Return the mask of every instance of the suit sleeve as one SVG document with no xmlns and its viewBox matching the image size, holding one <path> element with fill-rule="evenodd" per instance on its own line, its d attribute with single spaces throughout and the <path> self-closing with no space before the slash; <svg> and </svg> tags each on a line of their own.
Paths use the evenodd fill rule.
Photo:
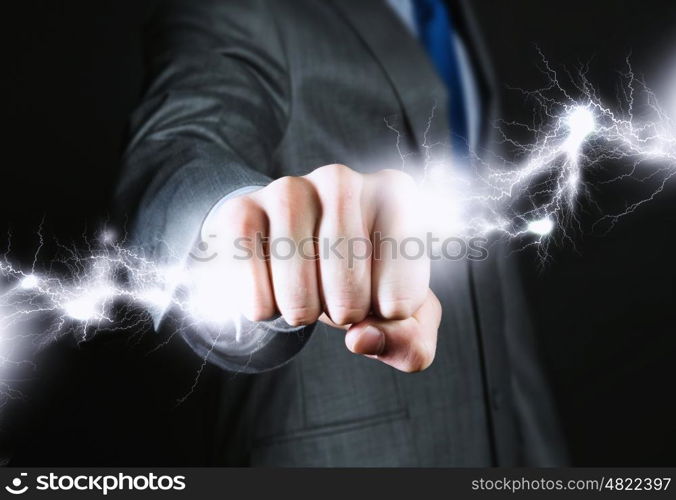
<svg viewBox="0 0 676 500">
<path fill-rule="evenodd" d="M 158 263 L 183 262 L 198 236 L 202 222 L 212 207 L 227 194 L 243 187 L 265 185 L 270 181 L 273 154 L 284 133 L 288 115 L 288 77 L 285 56 L 271 9 L 274 3 L 260 0 L 232 0 L 225 2 L 202 1 L 198 2 L 179 1 L 161 2 L 146 31 L 147 63 L 149 83 L 142 101 L 131 120 L 131 139 L 124 157 L 122 175 L 116 195 L 118 209 L 128 220 L 130 244 Z"/>
</svg>

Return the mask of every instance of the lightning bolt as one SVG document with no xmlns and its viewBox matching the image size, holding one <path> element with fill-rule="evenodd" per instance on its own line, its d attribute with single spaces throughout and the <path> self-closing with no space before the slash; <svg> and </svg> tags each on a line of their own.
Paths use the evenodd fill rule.
<svg viewBox="0 0 676 500">
<path fill-rule="evenodd" d="M 659 195 L 676 172 L 676 137 L 672 122 L 644 81 L 636 76 L 627 57 L 622 89 L 614 108 L 603 102 L 587 77 L 587 68 L 582 68 L 577 75 L 565 74 L 573 91 L 566 90 L 559 74 L 540 53 L 548 85 L 535 91 L 517 90 L 536 104 L 533 124 L 497 122 L 500 142 L 514 152 L 515 161 L 489 153 L 471 152 L 478 168 L 475 176 L 465 176 L 434 156 L 439 144 L 423 143 L 424 177 L 420 184 L 425 195 L 422 215 L 434 234 L 468 239 L 496 234 L 525 241 L 524 245 L 538 245 L 545 253 L 548 244 L 555 236 L 574 244 L 570 229 L 579 226 L 575 213 L 582 196 L 589 198 L 591 190 L 585 175 L 595 169 L 606 169 L 608 165 L 622 164 L 602 184 L 631 179 L 656 181 L 657 186 L 646 198 L 630 201 L 620 213 L 604 214 L 598 222 L 612 225 Z M 62 256 L 51 262 L 44 272 L 38 268 L 44 241 L 41 225 L 38 231 L 39 243 L 29 272 L 12 265 L 9 248 L 0 262 L 0 276 L 6 287 L 0 290 L 0 368 L 26 363 L 24 350 L 16 346 L 28 344 L 38 350 L 70 333 L 82 343 L 101 330 L 134 332 L 147 327 L 153 316 L 173 307 L 187 319 L 180 328 L 220 325 L 213 337 L 212 349 L 218 342 L 247 343 L 247 327 L 242 325 L 238 311 L 223 309 L 229 295 L 237 294 L 237 286 L 223 287 L 223 276 L 215 277 L 211 269 L 201 272 L 183 267 L 159 265 L 104 233 L 95 245 L 86 244 L 86 252 L 60 245 Z M 396 145 L 404 169 L 410 158 L 400 151 L 401 134 L 386 119 L 385 123 L 396 135 Z M 21 396 L 0 378 L 0 394 L 10 400 Z M 515 128 L 533 137 L 527 144 L 514 140 L 511 133 Z M 206 361 L 206 357 L 193 383 L 194 389 Z M 434 109 L 428 121 L 428 131 L 434 116 Z M 178 288 L 189 291 L 178 295 Z"/>
<path fill-rule="evenodd" d="M 458 173 L 445 162 L 435 162 L 428 147 L 424 152 L 425 177 L 423 183 L 427 205 L 424 212 L 433 224 L 433 232 L 466 238 L 483 237 L 497 233 L 509 238 L 535 237 L 525 245 L 539 245 L 543 258 L 551 238 L 558 236 L 574 246 L 570 228 L 580 227 L 575 212 L 582 198 L 590 199 L 591 187 L 585 179 L 591 171 L 612 169 L 599 184 L 606 185 L 629 179 L 654 181 L 658 185 L 647 197 L 627 202 L 626 208 L 619 213 L 604 213 L 595 226 L 606 223 L 608 230 L 623 216 L 633 212 L 659 195 L 676 172 L 676 136 L 673 124 L 646 83 L 635 75 L 628 58 L 615 108 L 604 103 L 587 77 L 588 67 L 583 67 L 576 76 L 566 71 L 566 79 L 575 92 L 575 97 L 562 85 L 562 78 L 538 49 L 548 86 L 537 90 L 515 89 L 535 103 L 535 124 L 499 121 L 496 127 L 501 144 L 511 150 L 516 160 L 512 161 L 490 153 L 482 155 L 473 150 L 472 155 L 479 168 L 471 179 Z M 515 129 L 532 137 L 530 142 L 524 143 L 511 138 Z"/>
</svg>

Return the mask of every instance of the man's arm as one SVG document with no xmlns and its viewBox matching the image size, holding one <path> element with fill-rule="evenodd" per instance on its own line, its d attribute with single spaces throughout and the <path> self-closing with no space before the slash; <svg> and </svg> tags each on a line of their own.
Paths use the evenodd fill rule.
<svg viewBox="0 0 676 500">
<path fill-rule="evenodd" d="M 347 329 L 346 344 L 352 352 L 370 356 L 404 371 L 424 370 L 433 360 L 442 307 L 429 288 L 429 261 L 426 254 L 417 259 L 393 258 L 360 261 L 352 268 L 350 259 L 332 256 L 333 242 L 368 242 L 375 235 L 400 244 L 413 236 L 422 237 L 421 220 L 415 218 L 416 183 L 401 171 L 386 171 L 366 176 L 339 165 L 324 166 L 303 177 L 285 178 L 271 182 L 273 153 L 283 137 L 288 118 L 288 70 L 271 7 L 275 2 L 242 0 L 226 2 L 164 5 L 150 33 L 153 78 L 148 93 L 134 119 L 133 134 L 119 196 L 128 210 L 135 210 L 131 240 L 155 261 L 181 263 L 196 240 L 207 214 L 227 195 L 245 186 L 266 186 L 258 192 L 230 199 L 208 218 L 219 238 L 219 262 L 204 274 L 218 287 L 208 289 L 208 300 L 238 305 L 235 309 L 256 322 L 279 312 L 291 326 L 311 325 L 318 320 Z M 229 255 L 242 238 L 254 241 L 256 235 L 299 243 L 318 236 L 329 240 L 329 246 L 320 245 L 319 262 L 271 257 L 269 262 L 254 257 L 243 262 Z"/>
<path fill-rule="evenodd" d="M 148 61 L 150 82 L 142 103 L 132 117 L 132 138 L 124 159 L 124 168 L 117 196 L 118 203 L 126 214 L 131 214 L 131 243 L 141 248 L 156 262 L 181 263 L 197 239 L 202 222 L 212 207 L 227 194 L 246 186 L 263 186 L 270 182 L 271 158 L 284 133 L 288 111 L 288 79 L 285 58 L 269 4 L 259 0 L 242 0 L 225 2 L 162 2 L 147 32 Z"/>
</svg>

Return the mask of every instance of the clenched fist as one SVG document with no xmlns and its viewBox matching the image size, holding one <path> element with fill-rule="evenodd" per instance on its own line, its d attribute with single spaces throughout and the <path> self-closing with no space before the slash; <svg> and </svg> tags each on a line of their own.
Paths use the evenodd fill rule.
<svg viewBox="0 0 676 500">
<path fill-rule="evenodd" d="M 441 305 L 429 288 L 430 263 L 425 251 L 420 251 L 424 236 L 423 223 L 417 215 L 420 202 L 416 182 L 408 175 L 396 170 L 385 170 L 372 174 L 361 174 L 341 165 L 329 165 L 317 169 L 305 176 L 281 178 L 253 193 L 232 198 L 219 205 L 208 219 L 209 231 L 218 234 L 219 266 L 226 267 L 236 289 L 235 295 L 239 310 L 251 321 L 265 320 L 279 313 L 291 326 L 310 324 L 318 320 L 348 330 L 344 341 L 352 352 L 373 357 L 400 370 L 410 372 L 423 370 L 431 364 L 435 354 L 437 331 L 441 317 Z"/>
</svg>

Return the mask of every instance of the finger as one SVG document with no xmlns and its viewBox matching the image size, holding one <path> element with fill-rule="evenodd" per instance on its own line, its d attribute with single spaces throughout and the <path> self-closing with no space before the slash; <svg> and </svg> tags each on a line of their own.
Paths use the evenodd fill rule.
<svg viewBox="0 0 676 500">
<path fill-rule="evenodd" d="M 367 355 L 404 372 L 417 372 L 426 369 L 433 361 L 436 349 L 437 333 L 441 319 L 441 305 L 432 291 L 428 290 L 427 296 L 419 310 L 414 313 L 412 317 L 402 320 L 384 320 L 371 317 L 351 327 L 346 335 L 345 341 L 349 350 L 357 354 Z"/>
<path fill-rule="evenodd" d="M 316 170 L 305 177 L 314 184 L 319 195 L 322 208 L 321 221 L 317 231 L 319 251 L 319 273 L 320 291 L 326 312 L 335 325 L 345 325 L 363 320 L 369 314 L 371 303 L 370 265 L 371 247 L 368 229 L 369 223 L 368 216 L 362 209 L 362 195 L 363 177 L 345 166 L 331 165 Z"/>
<path fill-rule="evenodd" d="M 308 325 L 315 322 L 321 313 L 316 266 L 316 251 L 313 236 L 318 214 L 318 201 L 312 185 L 305 179 L 297 177 L 285 177 L 275 181 L 254 195 L 260 199 L 266 210 L 269 222 L 269 261 L 275 300 L 278 309 L 286 322 L 292 326 Z"/>
<path fill-rule="evenodd" d="M 376 187 L 377 205 L 377 213 L 371 238 L 373 242 L 372 299 L 375 312 L 381 317 L 387 319 L 406 319 L 419 309 L 426 297 L 429 284 L 430 264 L 424 237 L 423 221 L 418 218 L 418 211 L 420 204 L 418 187 L 411 177 L 399 170 L 383 170 L 369 177 L 369 183 Z"/>
<path fill-rule="evenodd" d="M 331 318 L 325 313 L 324 313 L 319 317 L 319 321 L 331 327 L 339 329 L 346 331 L 350 328 L 351 324 L 341 325 L 337 324 L 331 320 Z"/>
<path fill-rule="evenodd" d="M 219 208 L 214 216 L 205 222 L 202 236 L 216 235 L 218 249 L 217 260 L 208 264 L 215 267 L 211 270 L 206 270 L 210 275 L 210 281 L 218 280 L 222 283 L 218 286 L 227 292 L 222 300 L 236 304 L 236 310 L 252 321 L 260 321 L 268 319 L 277 313 L 268 269 L 261 242 L 267 227 L 267 218 L 262 207 L 247 195 L 228 200 Z M 227 307 L 224 303 L 221 307 Z"/>
</svg>

